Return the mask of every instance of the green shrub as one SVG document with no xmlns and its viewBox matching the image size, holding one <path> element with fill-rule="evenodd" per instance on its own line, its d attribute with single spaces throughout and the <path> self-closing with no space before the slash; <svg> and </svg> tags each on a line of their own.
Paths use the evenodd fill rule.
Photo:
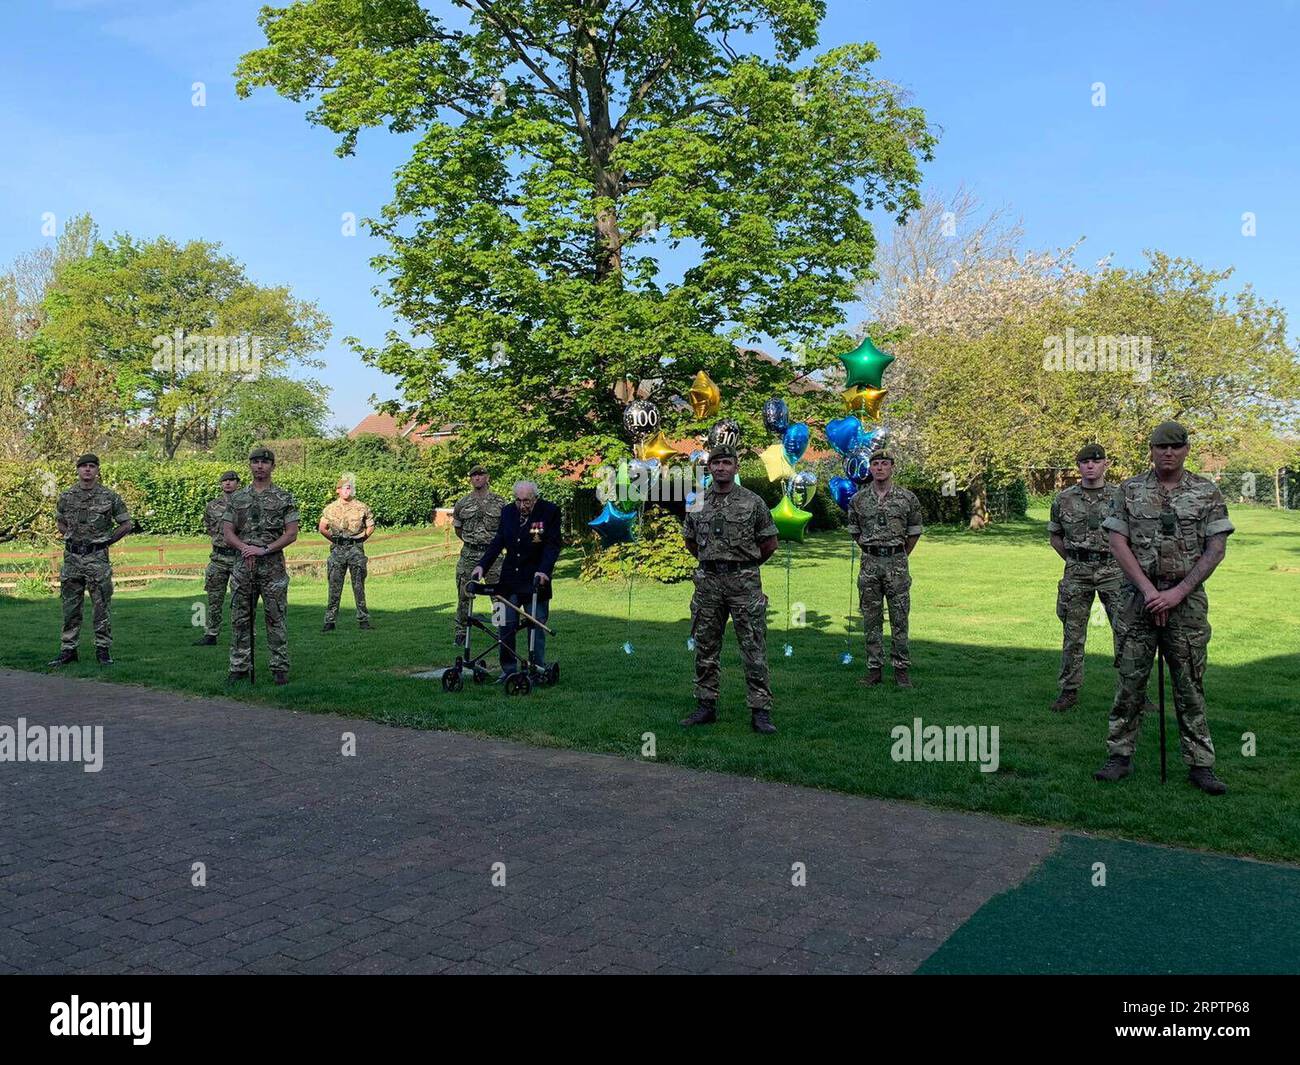
<svg viewBox="0 0 1300 1065">
<path fill-rule="evenodd" d="M 585 530 L 576 542 L 584 557 L 580 575 L 583 580 L 611 579 L 624 580 L 631 574 L 638 580 L 649 579 L 671 584 L 689 578 L 696 566 L 695 560 L 685 548 L 681 533 L 681 519 L 666 508 L 656 505 L 645 506 L 637 525 L 637 540 L 601 549 L 598 536 L 592 530 Z"/>
</svg>

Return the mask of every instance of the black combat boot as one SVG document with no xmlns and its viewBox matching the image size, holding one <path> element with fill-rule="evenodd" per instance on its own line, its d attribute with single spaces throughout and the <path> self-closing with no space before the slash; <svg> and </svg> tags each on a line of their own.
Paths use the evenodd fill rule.
<svg viewBox="0 0 1300 1065">
<path fill-rule="evenodd" d="M 1225 784 L 1215 776 L 1211 767 L 1199 766 L 1194 766 L 1189 768 L 1189 783 L 1210 795 L 1221 795 L 1226 793 L 1227 789 Z"/>
<path fill-rule="evenodd" d="M 273 671 L 273 677 L 275 685 L 287 685 L 289 681 L 287 671 Z"/>
<path fill-rule="evenodd" d="M 772 723 L 769 710 L 758 710 L 751 713 L 751 727 L 753 731 L 765 734 L 773 734 L 777 732 L 777 727 Z"/>
<path fill-rule="evenodd" d="M 872 687 L 879 686 L 882 682 L 882 668 L 875 668 L 870 670 L 858 681 L 859 685 L 866 687 Z"/>
<path fill-rule="evenodd" d="M 905 666 L 904 668 L 895 668 L 894 673 L 895 683 L 897 687 L 907 689 L 915 688 L 910 679 L 908 670 Z"/>
<path fill-rule="evenodd" d="M 1093 774 L 1095 779 L 1099 781 L 1117 781 L 1133 774 L 1133 768 L 1131 762 L 1131 757 L 1120 755 L 1111 755 L 1103 766 Z"/>
<path fill-rule="evenodd" d="M 227 685 L 232 685 L 249 679 L 249 671 L 232 671 L 228 673 L 226 681 Z"/>
<path fill-rule="evenodd" d="M 209 646 L 217 644 L 217 639 L 215 635 L 210 635 L 206 634 L 194 642 L 194 646 Z"/>
<path fill-rule="evenodd" d="M 1064 713 L 1076 707 L 1078 703 L 1078 694 L 1076 689 L 1065 689 L 1060 692 L 1058 697 L 1050 706 L 1051 711 L 1058 713 Z"/>
<path fill-rule="evenodd" d="M 359 622 L 359 628 L 363 630 L 370 630 L 374 628 L 374 627 L 368 619 Z"/>
<path fill-rule="evenodd" d="M 112 665 L 114 662 L 108 649 L 97 649 L 96 654 L 98 665 L 103 666 Z"/>
<path fill-rule="evenodd" d="M 61 650 L 57 657 L 46 665 L 50 668 L 57 668 L 78 661 L 78 653 L 76 649 L 65 651 Z"/>
<path fill-rule="evenodd" d="M 700 700 L 695 711 L 690 716 L 681 720 L 680 724 L 685 727 L 714 723 L 717 719 L 716 703 L 711 700 Z"/>
<path fill-rule="evenodd" d="M 333 622 L 325 622 L 322 627 L 321 632 L 324 633 L 334 631 L 337 625 Z"/>
</svg>

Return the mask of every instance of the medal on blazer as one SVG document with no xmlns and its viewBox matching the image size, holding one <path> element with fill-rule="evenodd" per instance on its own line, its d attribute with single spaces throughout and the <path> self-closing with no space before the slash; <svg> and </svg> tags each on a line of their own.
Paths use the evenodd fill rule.
<svg viewBox="0 0 1300 1065">
<path fill-rule="evenodd" d="M 535 544 L 540 543 L 544 522 L 533 522 L 531 528 L 531 533 L 532 539 Z"/>
</svg>

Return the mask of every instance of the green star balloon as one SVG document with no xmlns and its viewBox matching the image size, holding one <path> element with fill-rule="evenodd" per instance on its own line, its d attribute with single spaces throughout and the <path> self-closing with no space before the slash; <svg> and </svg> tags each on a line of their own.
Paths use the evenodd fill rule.
<svg viewBox="0 0 1300 1065">
<path fill-rule="evenodd" d="M 805 529 L 812 516 L 809 512 L 799 509 L 787 495 L 782 495 L 780 502 L 771 509 L 771 515 L 778 529 L 778 537 L 782 540 L 800 542 L 804 540 Z"/>
<path fill-rule="evenodd" d="M 865 386 L 875 389 L 882 388 L 882 377 L 885 370 L 895 359 L 893 355 L 880 351 L 868 335 L 855 350 L 839 355 L 844 365 L 846 373 L 846 388 Z"/>
</svg>

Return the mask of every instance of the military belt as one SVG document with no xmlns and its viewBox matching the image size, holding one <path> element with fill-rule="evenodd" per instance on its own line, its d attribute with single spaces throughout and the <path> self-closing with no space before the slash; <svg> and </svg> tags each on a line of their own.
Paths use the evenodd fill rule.
<svg viewBox="0 0 1300 1065">
<path fill-rule="evenodd" d="M 757 563 L 746 561 L 701 561 L 700 566 L 707 573 L 732 573 L 757 568 Z"/>
<path fill-rule="evenodd" d="M 87 555 L 96 553 L 107 550 L 107 544 L 73 541 L 65 541 L 65 552 L 76 555 Z"/>
<path fill-rule="evenodd" d="M 218 546 L 214 545 L 213 551 L 219 554 L 226 555 L 239 555 L 240 553 L 239 549 L 228 546 Z"/>
<path fill-rule="evenodd" d="M 352 537 L 336 536 L 331 538 L 334 545 L 346 545 L 364 543 L 363 539 L 359 537 Z"/>
<path fill-rule="evenodd" d="M 887 557 L 895 555 L 905 551 L 904 545 L 885 546 L 870 545 L 862 547 L 863 554 L 879 557 Z"/>
<path fill-rule="evenodd" d="M 1108 551 L 1077 548 L 1067 548 L 1066 553 L 1067 560 L 1086 562 L 1103 562 L 1111 560 L 1114 556 Z"/>
</svg>

